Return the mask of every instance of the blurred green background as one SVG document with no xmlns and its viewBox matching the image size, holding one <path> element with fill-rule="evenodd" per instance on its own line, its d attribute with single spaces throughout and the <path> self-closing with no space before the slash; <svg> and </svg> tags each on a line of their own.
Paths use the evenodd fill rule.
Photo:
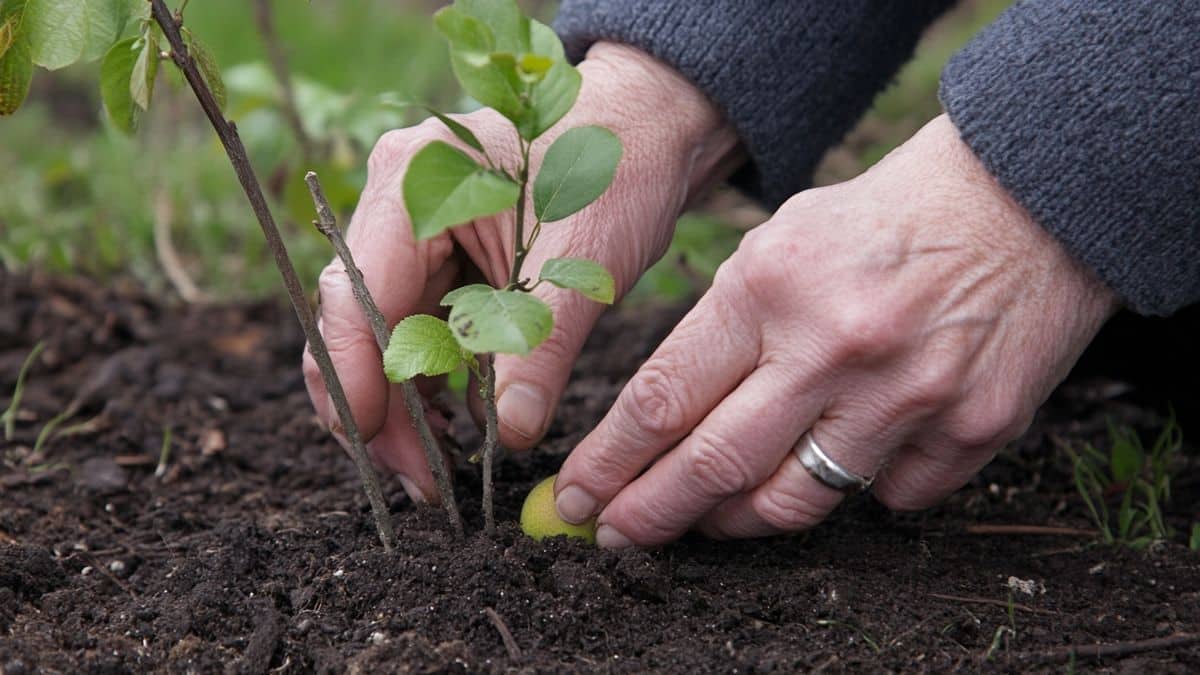
<svg viewBox="0 0 1200 675">
<path fill-rule="evenodd" d="M 279 292 L 278 276 L 269 260 L 258 229 L 214 134 L 171 68 L 163 68 L 153 104 L 136 137 L 126 137 L 109 127 L 100 108 L 95 63 L 37 74 L 30 100 L 13 116 L 0 119 L 0 262 L 5 268 L 84 273 L 100 279 L 130 275 L 154 290 L 180 292 L 192 299 L 246 298 Z M 397 103 L 420 100 L 451 111 L 469 107 L 453 84 L 443 43 L 432 27 L 430 14 L 443 3 L 432 0 L 275 0 L 275 28 L 290 66 L 306 133 L 314 140 L 307 158 L 284 117 L 251 0 L 194 0 L 187 9 L 187 24 L 213 50 L 231 90 L 229 114 L 237 123 L 273 201 L 297 266 L 310 289 L 331 251 L 308 224 L 312 209 L 301 178 L 307 168 L 317 169 L 342 216 L 351 212 L 365 178 L 365 159 L 375 138 L 386 130 L 416 122 L 422 116 Z M 929 29 L 915 56 L 842 145 L 830 152 L 816 174 L 819 185 L 843 180 L 862 172 L 940 111 L 936 95 L 939 71 L 950 56 L 1012 0 L 968 0 Z M 638 298 L 683 297 L 702 287 L 745 231 L 767 215 L 735 193 L 721 190 L 697 212 L 683 216 L 671 251 L 634 292 Z M 553 17 L 554 2 L 521 2 L 545 21 Z"/>
</svg>

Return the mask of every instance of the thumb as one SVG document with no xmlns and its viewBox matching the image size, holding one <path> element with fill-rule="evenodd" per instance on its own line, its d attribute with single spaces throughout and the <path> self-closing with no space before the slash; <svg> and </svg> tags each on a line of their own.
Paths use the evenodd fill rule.
<svg viewBox="0 0 1200 675">
<path fill-rule="evenodd" d="M 542 284 L 533 293 L 548 304 L 554 316 L 554 326 L 549 337 L 526 357 L 507 354 L 497 355 L 495 360 L 496 376 L 497 408 L 501 444 L 511 449 L 528 449 L 538 442 L 546 432 L 575 362 L 587 337 L 604 309 L 604 305 L 586 298 L 580 294 Z"/>
</svg>

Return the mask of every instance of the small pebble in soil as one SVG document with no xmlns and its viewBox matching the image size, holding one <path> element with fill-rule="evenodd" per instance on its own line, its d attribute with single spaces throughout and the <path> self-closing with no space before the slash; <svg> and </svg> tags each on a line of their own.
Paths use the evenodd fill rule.
<svg viewBox="0 0 1200 675">
<path fill-rule="evenodd" d="M 376 631 L 371 633 L 369 637 L 370 642 L 375 645 L 379 645 L 383 644 L 386 640 L 386 634 L 380 631 Z"/>
</svg>

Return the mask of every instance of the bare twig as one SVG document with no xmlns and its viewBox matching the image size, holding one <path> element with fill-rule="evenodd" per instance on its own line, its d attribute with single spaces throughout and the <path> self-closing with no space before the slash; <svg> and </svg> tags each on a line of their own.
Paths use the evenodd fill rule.
<svg viewBox="0 0 1200 675">
<path fill-rule="evenodd" d="M 968 534 L 987 535 L 1021 535 L 1099 537 L 1099 533 L 1091 530 L 1063 527 L 1028 525 L 994 525 L 982 524 L 966 526 L 965 530 Z"/>
<path fill-rule="evenodd" d="M 172 242 L 170 231 L 173 218 L 173 206 L 169 195 L 165 189 L 159 191 L 155 201 L 153 229 L 154 244 L 157 258 L 168 280 L 179 295 L 186 303 L 199 303 L 207 301 L 207 297 L 196 285 L 188 274 L 181 261 Z"/>
<path fill-rule="evenodd" d="M 961 596 L 933 593 L 929 593 L 929 597 L 955 602 L 970 604 L 981 604 L 999 607 L 1006 609 L 1011 608 L 1031 613 L 1054 615 L 1061 614 L 1056 611 L 1032 607 L 1024 604 L 989 598 L 966 596 Z"/>
<path fill-rule="evenodd" d="M 1123 656 L 1151 651 L 1166 650 L 1200 644 L 1200 633 L 1177 633 L 1165 637 L 1123 642 L 1100 644 L 1072 645 L 1044 651 L 1017 653 L 1014 658 L 1024 661 L 1068 661 L 1073 658 L 1084 659 L 1092 659 Z"/>
<path fill-rule="evenodd" d="M 490 535 L 495 533 L 493 464 L 498 443 L 498 417 L 495 392 L 495 356 L 484 357 L 484 370 L 481 384 L 485 413 L 485 438 L 482 452 L 483 470 L 482 496 L 485 521 L 485 532 Z"/>
<path fill-rule="evenodd" d="M 267 50 L 272 69 L 281 89 L 283 113 L 301 149 L 302 157 L 306 163 L 313 159 L 313 143 L 304 126 L 296 100 L 291 74 L 286 55 L 275 31 L 271 0 L 256 0 L 256 21 L 258 29 Z"/>
<path fill-rule="evenodd" d="M 310 171 L 304 177 L 313 199 L 318 216 L 314 224 L 329 240 L 342 263 L 351 282 L 353 293 L 369 323 L 381 353 L 387 349 L 388 339 L 386 320 L 373 298 L 345 240 L 338 227 L 334 213 L 324 193 L 316 173 Z M 413 425 L 421 439 L 427 462 L 433 475 L 442 503 L 452 527 L 458 536 L 463 536 L 463 526 L 440 448 L 429 427 L 420 395 L 413 381 L 407 380 L 401 384 L 402 393 Z"/>
<path fill-rule="evenodd" d="M 180 31 L 183 18 L 172 14 L 163 0 L 150 0 L 152 14 L 171 46 L 171 57 L 182 72 L 221 141 L 261 228 L 280 272 L 291 303 L 307 339 L 309 348 L 319 368 L 351 449 L 351 456 L 357 468 L 373 512 L 376 527 L 385 550 L 390 552 L 394 548 L 395 536 L 388 510 L 376 475 L 368 457 L 343 389 L 287 251 L 243 144 L 234 125 L 225 118 L 196 63 L 189 53 Z"/>
<path fill-rule="evenodd" d="M 522 653 L 515 639 L 508 628 L 502 617 L 493 609 L 489 607 L 483 610 L 497 630 L 500 634 L 506 649 L 511 660 L 518 661 L 522 658 Z"/>
</svg>

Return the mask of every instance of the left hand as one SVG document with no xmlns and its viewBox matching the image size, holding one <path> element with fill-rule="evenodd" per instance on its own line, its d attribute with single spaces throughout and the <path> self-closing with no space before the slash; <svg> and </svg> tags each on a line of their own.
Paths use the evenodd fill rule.
<svg viewBox="0 0 1200 675">
<path fill-rule="evenodd" d="M 966 483 L 1005 443 L 1017 436 L 1117 305 L 1114 295 L 1069 255 L 992 178 L 943 115 L 865 174 L 842 185 L 800 193 L 750 235 L 720 270 L 710 290 L 626 386 L 610 412 L 568 457 L 555 483 L 559 513 L 574 523 L 599 513 L 598 543 L 607 547 L 656 545 L 675 539 L 694 526 L 716 537 L 754 537 L 809 528 L 824 519 L 844 496 L 809 475 L 792 448 L 808 430 L 832 459 L 853 473 L 876 477 L 874 496 L 894 510 L 929 507 Z"/>
</svg>

